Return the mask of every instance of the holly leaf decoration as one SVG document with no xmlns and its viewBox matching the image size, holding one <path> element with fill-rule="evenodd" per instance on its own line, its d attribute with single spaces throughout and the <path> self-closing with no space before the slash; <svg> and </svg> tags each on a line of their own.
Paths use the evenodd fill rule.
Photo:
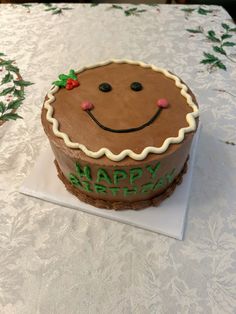
<svg viewBox="0 0 236 314">
<path fill-rule="evenodd" d="M 8 105 L 6 110 L 15 109 L 17 109 L 22 103 L 23 99 L 17 99 L 15 100 L 10 102 Z"/>
<path fill-rule="evenodd" d="M 196 29 L 186 29 L 188 32 L 193 33 L 201 33 L 204 31 L 199 27 Z"/>
<path fill-rule="evenodd" d="M 19 73 L 19 68 L 15 66 L 14 66 L 11 64 L 10 64 L 5 67 L 7 71 L 13 72 L 17 74 Z"/>
<path fill-rule="evenodd" d="M 19 98 L 24 98 L 24 93 L 23 89 L 18 89 L 20 90 L 16 89 L 15 88 L 13 95 Z"/>
<path fill-rule="evenodd" d="M 9 72 L 8 72 L 3 79 L 2 78 L 1 85 L 2 85 L 11 81 L 13 78 L 12 74 Z"/>
<path fill-rule="evenodd" d="M 19 108 L 22 103 L 24 99 L 24 87 L 31 85 L 33 84 L 28 81 L 22 79 L 19 73 L 19 68 L 14 65 L 15 61 L 13 60 L 0 59 L 0 64 L 4 69 L 4 76 L 0 82 L 1 89 L 0 96 L 6 96 L 4 100 L 0 102 L 0 121 L 15 120 L 22 117 L 15 113 L 14 112 L 15 109 Z M 0 57 L 4 55 L 3 53 L 0 53 Z M 10 88 L 8 83 L 12 83 L 11 84 Z"/>
<path fill-rule="evenodd" d="M 76 74 L 74 70 L 72 68 L 69 72 L 69 77 L 76 80 L 78 79 Z"/>
<path fill-rule="evenodd" d="M 21 119 L 23 118 L 16 113 L 5 113 L 7 114 L 3 114 L 1 117 L 2 120 L 6 121 L 11 120 L 15 120 L 19 118 Z"/>
<path fill-rule="evenodd" d="M 216 65 L 217 67 L 226 71 L 227 69 L 225 65 L 220 61 L 216 62 Z"/>
<path fill-rule="evenodd" d="M 22 80 L 17 80 L 13 82 L 15 83 L 14 84 L 17 86 L 29 86 L 34 84 L 28 81 Z"/>
<path fill-rule="evenodd" d="M 231 47 L 235 46 L 236 44 L 232 42 L 224 42 L 222 45 L 222 46 Z"/>
<path fill-rule="evenodd" d="M 5 54 L 1 52 L 0 53 L 0 57 L 3 56 L 5 56 Z"/>
<path fill-rule="evenodd" d="M 0 102 L 0 113 L 4 113 L 6 109 L 4 103 L 2 102 Z"/>
<path fill-rule="evenodd" d="M 209 30 L 211 31 L 208 31 L 208 35 L 207 38 L 212 41 L 215 42 L 220 42 L 220 39 L 217 38 L 215 32 L 213 30 Z"/>
<path fill-rule="evenodd" d="M 4 96 L 8 94 L 13 92 L 15 89 L 14 85 L 13 87 L 10 87 L 3 90 L 0 94 L 0 96 Z"/>
<path fill-rule="evenodd" d="M 225 55 L 226 55 L 226 54 L 225 50 L 221 47 L 215 46 L 213 46 L 213 50 L 218 53 Z"/>
<path fill-rule="evenodd" d="M 111 6 L 113 7 L 111 8 L 120 9 L 122 10 L 124 8 L 122 6 L 116 5 L 115 4 Z"/>
<path fill-rule="evenodd" d="M 199 7 L 197 12 L 202 15 L 208 15 L 206 14 L 211 13 L 214 11 L 212 10 L 207 10 L 201 7 Z"/>
<path fill-rule="evenodd" d="M 221 25 L 227 32 L 230 28 L 230 26 L 228 24 L 224 23 L 222 23 Z"/>
<path fill-rule="evenodd" d="M 182 9 L 181 10 L 188 13 L 191 13 L 196 10 L 192 8 L 184 8 Z"/>
<path fill-rule="evenodd" d="M 221 37 L 222 40 L 224 40 L 228 38 L 231 38 L 233 36 L 229 34 L 223 34 Z"/>
<path fill-rule="evenodd" d="M 53 82 L 54 85 L 60 87 L 66 87 L 67 83 L 67 80 L 71 78 L 72 79 L 77 81 L 78 79 L 76 74 L 74 70 L 72 69 L 70 70 L 68 75 L 64 74 L 61 74 L 58 76 L 59 80 Z"/>
<path fill-rule="evenodd" d="M 56 10 L 52 12 L 53 15 L 60 14 L 62 14 L 62 9 L 58 8 Z"/>
<path fill-rule="evenodd" d="M 61 81 L 57 80 L 59 81 L 54 81 L 53 84 L 59 87 L 65 87 L 66 85 L 66 81 L 63 81 L 59 80 Z"/>
</svg>

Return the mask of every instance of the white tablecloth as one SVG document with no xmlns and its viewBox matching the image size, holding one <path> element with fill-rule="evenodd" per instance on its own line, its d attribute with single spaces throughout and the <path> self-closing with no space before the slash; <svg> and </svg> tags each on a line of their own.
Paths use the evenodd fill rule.
<svg viewBox="0 0 236 314">
<path fill-rule="evenodd" d="M 236 32 L 227 30 L 226 23 L 232 30 L 235 26 L 223 8 L 215 6 L 209 7 L 189 6 L 194 10 L 186 12 L 181 6 L 121 5 L 117 8 L 110 5 L 58 4 L 47 8 L 43 3 L 29 6 L 0 5 L 0 50 L 5 60 L 15 59 L 23 79 L 35 83 L 25 88 L 25 100 L 17 112 L 24 118 L 14 121 L 7 121 L 0 129 L 0 313 L 15 314 L 41 313 L 45 314 L 110 313 L 138 313 L 142 314 L 159 313 L 236 313 L 236 211 L 236 145 L 236 111 L 235 107 L 236 93 L 236 46 L 224 42 L 236 43 Z M 39 153 L 47 141 L 40 123 L 40 111 L 45 94 L 59 73 L 113 57 L 140 60 L 166 68 L 180 76 L 191 88 L 197 97 L 199 103 L 203 128 L 198 148 L 192 187 L 187 227 L 184 242 L 153 233 L 25 196 L 17 191 L 30 172 Z M 191 32 L 186 29 L 198 30 L 199 26 L 204 28 L 204 33 Z M 209 60 L 213 55 L 222 61 Z M 56 13 L 63 7 L 72 9 Z M 203 59 L 208 59 L 208 64 L 200 63 Z M 218 42 L 211 37 L 221 38 Z M 218 63 L 214 68 L 208 66 Z"/>
</svg>

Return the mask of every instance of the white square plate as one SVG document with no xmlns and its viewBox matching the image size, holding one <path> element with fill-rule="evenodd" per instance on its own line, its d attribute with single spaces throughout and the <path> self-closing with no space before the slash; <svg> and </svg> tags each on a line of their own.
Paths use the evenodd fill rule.
<svg viewBox="0 0 236 314">
<path fill-rule="evenodd" d="M 192 177 L 197 144 L 200 132 L 200 125 L 194 137 L 190 153 L 190 158 L 188 164 L 188 171 L 184 176 L 181 185 L 177 186 L 173 194 L 165 200 L 157 207 L 149 207 L 143 210 L 137 211 L 128 210 L 122 211 L 116 211 L 97 208 L 88 204 L 84 203 L 68 192 L 61 181 L 57 178 L 57 172 L 54 163 L 54 156 L 49 145 L 46 150 L 41 153 L 31 173 L 24 183 L 20 190 L 21 193 L 28 195 L 67 207 L 83 211 L 92 214 L 148 230 L 166 235 L 181 240 L 183 239 L 184 230 Z"/>
</svg>

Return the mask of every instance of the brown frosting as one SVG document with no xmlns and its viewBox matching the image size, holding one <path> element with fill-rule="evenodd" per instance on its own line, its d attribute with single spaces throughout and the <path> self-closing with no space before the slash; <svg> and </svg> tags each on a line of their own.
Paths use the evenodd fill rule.
<svg viewBox="0 0 236 314">
<path fill-rule="evenodd" d="M 188 126 L 186 119 L 186 114 L 192 111 L 173 80 L 164 76 L 164 75 L 149 68 L 144 68 L 138 65 L 112 63 L 104 66 L 84 71 L 77 76 L 81 86 L 68 91 L 64 88 L 59 90 L 55 95 L 56 99 L 52 104 L 55 111 L 54 116 L 60 123 L 59 130 L 67 134 L 72 142 L 83 144 L 92 151 L 96 151 L 103 147 L 110 149 L 115 155 L 126 149 L 130 149 L 136 153 L 141 153 L 144 148 L 148 146 L 153 146 L 157 147 L 161 146 L 166 138 L 178 136 L 179 129 Z M 105 131 L 95 124 L 93 120 L 80 107 L 82 102 L 86 100 L 92 102 L 94 106 L 93 113 L 100 122 L 109 127 L 117 129 L 136 127 L 143 124 L 153 116 L 157 109 L 157 100 L 161 98 L 166 98 L 170 104 L 168 108 L 162 111 L 160 115 L 153 124 L 138 132 L 119 134 Z M 112 87 L 112 91 L 105 93 L 100 91 L 98 87 L 103 82 L 108 82 Z M 131 90 L 130 84 L 135 81 L 142 83 L 143 89 L 138 92 Z"/>
</svg>

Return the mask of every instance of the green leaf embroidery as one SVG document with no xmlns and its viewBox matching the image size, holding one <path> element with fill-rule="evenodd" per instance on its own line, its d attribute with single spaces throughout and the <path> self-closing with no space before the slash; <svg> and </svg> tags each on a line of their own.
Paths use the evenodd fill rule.
<svg viewBox="0 0 236 314">
<path fill-rule="evenodd" d="M 196 10 L 192 8 L 184 8 L 182 9 L 181 10 L 188 13 L 191 13 Z"/>
<path fill-rule="evenodd" d="M 66 7 L 62 8 L 62 10 L 71 10 L 73 9 L 69 7 Z"/>
<path fill-rule="evenodd" d="M 7 71 L 13 72 L 17 74 L 19 73 L 19 68 L 15 66 L 11 65 L 8 65 L 5 67 Z"/>
<path fill-rule="evenodd" d="M 5 56 L 5 54 L 1 52 L 0 53 L 0 57 L 3 56 Z"/>
<path fill-rule="evenodd" d="M 10 82 L 13 78 L 13 76 L 12 75 L 9 71 L 2 80 L 1 84 L 3 85 L 4 84 Z"/>
<path fill-rule="evenodd" d="M 13 109 L 17 109 L 22 104 L 22 100 L 24 99 L 19 99 L 12 101 L 8 104 L 7 109 L 8 110 Z"/>
<path fill-rule="evenodd" d="M 218 58 L 213 55 L 209 53 L 204 52 L 203 55 L 204 53 L 204 55 L 207 59 L 216 61 L 219 60 Z"/>
<path fill-rule="evenodd" d="M 10 65 L 15 61 L 13 60 L 0 60 L 0 66 L 5 66 Z"/>
<path fill-rule="evenodd" d="M 11 120 L 15 120 L 19 118 L 21 118 L 21 119 L 23 118 L 16 113 L 7 113 L 3 115 L 0 117 L 0 119 L 1 119 L 5 121 Z"/>
<path fill-rule="evenodd" d="M 233 36 L 229 34 L 223 34 L 221 37 L 222 40 L 229 38 L 230 38 Z"/>
<path fill-rule="evenodd" d="M 220 39 L 217 38 L 215 32 L 213 30 L 209 30 L 211 31 L 208 31 L 208 35 L 207 38 L 212 41 L 215 42 L 220 42 Z"/>
<path fill-rule="evenodd" d="M 58 14 L 62 14 L 62 9 L 59 8 L 55 10 L 52 14 L 54 15 Z"/>
<path fill-rule="evenodd" d="M 213 46 L 213 50 L 218 53 L 225 55 L 226 55 L 226 54 L 225 50 L 221 47 L 215 46 Z"/>
<path fill-rule="evenodd" d="M 23 3 L 22 5 L 21 3 L 22 6 L 28 8 L 32 6 L 32 4 Z"/>
<path fill-rule="evenodd" d="M 230 145 L 235 146 L 236 144 L 236 143 L 235 143 L 231 141 L 224 141 L 224 143 Z"/>
<path fill-rule="evenodd" d="M 0 96 L 4 96 L 8 94 L 13 92 L 15 89 L 14 85 L 13 87 L 10 87 L 3 90 L 0 94 Z"/>
<path fill-rule="evenodd" d="M 216 63 L 216 66 L 221 69 L 226 70 L 227 69 L 225 65 L 220 61 Z"/>
<path fill-rule="evenodd" d="M 235 46 L 236 44 L 232 42 L 224 42 L 222 45 L 222 46 L 231 47 Z"/>
<path fill-rule="evenodd" d="M 199 27 L 198 29 L 186 29 L 188 32 L 193 33 L 202 33 L 202 31 Z"/>
<path fill-rule="evenodd" d="M 207 10 L 201 7 L 199 7 L 197 12 L 202 15 L 208 15 L 206 14 L 211 13 L 214 11 L 212 10 Z"/>
<path fill-rule="evenodd" d="M 112 8 L 119 9 L 123 10 L 123 7 L 118 5 L 113 4 L 112 7 Z"/>
<path fill-rule="evenodd" d="M 28 81 L 20 80 L 16 80 L 18 81 L 14 81 L 14 84 L 17 86 L 29 86 L 34 84 Z"/>
<path fill-rule="evenodd" d="M 21 89 L 19 90 L 15 89 L 13 95 L 14 93 L 14 96 L 21 98 L 25 97 L 24 96 L 24 92 L 23 89 Z"/>
<path fill-rule="evenodd" d="M 0 113 L 4 113 L 6 109 L 4 103 L 2 102 L 0 102 Z"/>
<path fill-rule="evenodd" d="M 57 9 L 54 7 L 50 7 L 50 8 L 43 10 L 46 11 L 53 11 Z"/>
<path fill-rule="evenodd" d="M 230 26 L 228 24 L 224 23 L 221 24 L 224 29 L 228 31 L 230 28 Z"/>
<path fill-rule="evenodd" d="M 95 2 L 93 3 L 91 3 L 91 7 L 94 7 L 99 5 L 99 3 Z"/>
<path fill-rule="evenodd" d="M 236 28 L 230 28 L 231 29 L 228 31 L 232 32 L 230 31 L 235 32 L 236 32 Z"/>
</svg>

